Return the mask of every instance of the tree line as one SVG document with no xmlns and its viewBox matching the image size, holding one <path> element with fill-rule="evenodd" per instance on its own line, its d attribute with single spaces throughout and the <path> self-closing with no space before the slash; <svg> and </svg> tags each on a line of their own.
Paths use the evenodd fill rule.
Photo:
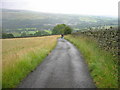
<svg viewBox="0 0 120 90">
<path fill-rule="evenodd" d="M 31 34 L 27 34 L 26 32 L 20 33 L 22 34 L 18 37 L 30 37 L 43 36 L 53 35 L 66 34 L 64 35 L 69 34 L 73 33 L 72 32 L 72 28 L 70 26 L 63 24 L 59 24 L 57 25 L 53 28 L 52 33 L 45 31 L 46 30 L 40 31 L 35 32 L 37 33 Z M 3 39 L 6 38 L 15 38 L 15 36 L 11 33 L 2 33 L 2 37 Z"/>
</svg>

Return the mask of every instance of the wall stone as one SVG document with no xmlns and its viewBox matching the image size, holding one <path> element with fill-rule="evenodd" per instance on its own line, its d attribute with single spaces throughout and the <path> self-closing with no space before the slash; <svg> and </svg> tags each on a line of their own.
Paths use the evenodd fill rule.
<svg viewBox="0 0 120 90">
<path fill-rule="evenodd" d="M 118 28 L 112 28 L 108 29 L 94 30 L 82 31 L 78 33 L 74 33 L 74 34 L 79 35 L 85 35 L 86 36 L 95 38 L 99 44 L 99 48 L 100 47 L 106 50 L 106 51 L 110 51 L 113 55 L 114 56 L 118 56 L 118 50 L 119 52 L 118 47 L 119 49 L 118 45 L 119 41 L 118 43 Z"/>
</svg>

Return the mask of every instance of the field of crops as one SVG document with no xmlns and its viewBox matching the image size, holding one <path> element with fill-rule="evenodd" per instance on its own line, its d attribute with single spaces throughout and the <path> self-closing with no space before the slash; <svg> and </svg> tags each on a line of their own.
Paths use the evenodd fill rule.
<svg viewBox="0 0 120 90">
<path fill-rule="evenodd" d="M 21 38 L 7 39 L 3 39 L 2 42 L 3 47 L 2 48 L 2 64 L 3 72 L 2 70 L 3 75 L 2 80 L 2 84 L 3 88 L 7 88 L 16 87 L 22 79 L 38 65 L 50 52 L 56 45 L 57 39 L 60 36 L 55 35 L 55 36 L 36 37 L 30 38 Z"/>
</svg>

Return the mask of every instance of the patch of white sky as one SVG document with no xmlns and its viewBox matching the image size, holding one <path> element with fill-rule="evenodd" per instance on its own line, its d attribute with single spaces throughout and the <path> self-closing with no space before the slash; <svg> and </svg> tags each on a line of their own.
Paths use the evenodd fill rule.
<svg viewBox="0 0 120 90">
<path fill-rule="evenodd" d="M 118 1 L 120 0 L 2 0 L 2 8 L 15 9 L 30 10 L 43 12 L 56 13 L 74 14 L 90 15 L 94 15 L 111 16 L 117 16 L 118 14 Z"/>
</svg>

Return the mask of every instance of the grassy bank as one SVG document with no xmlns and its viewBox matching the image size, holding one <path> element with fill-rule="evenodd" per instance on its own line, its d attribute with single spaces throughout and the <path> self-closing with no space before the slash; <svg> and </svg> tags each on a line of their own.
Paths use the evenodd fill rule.
<svg viewBox="0 0 120 90">
<path fill-rule="evenodd" d="M 28 75 L 28 73 L 35 69 L 35 67 L 43 61 L 43 60 L 50 52 L 56 45 L 57 37 L 59 36 L 47 36 L 45 37 L 41 37 L 27 38 L 23 38 L 7 39 L 3 39 L 2 42 L 3 46 L 2 55 L 2 69 L 3 67 L 2 76 L 3 74 L 2 81 L 2 87 L 5 88 L 11 88 L 16 87 L 24 77 Z"/>
<path fill-rule="evenodd" d="M 88 65 L 91 75 L 93 78 L 94 82 L 95 82 L 97 87 L 100 88 L 117 88 L 118 86 L 118 77 L 117 64 L 113 61 L 116 61 L 117 58 L 113 57 L 109 52 L 102 50 L 99 48 L 97 43 L 94 39 L 85 37 L 83 36 L 77 36 L 67 35 L 65 38 L 74 44 L 80 51 L 83 55 L 86 61 L 86 62 Z"/>
</svg>

